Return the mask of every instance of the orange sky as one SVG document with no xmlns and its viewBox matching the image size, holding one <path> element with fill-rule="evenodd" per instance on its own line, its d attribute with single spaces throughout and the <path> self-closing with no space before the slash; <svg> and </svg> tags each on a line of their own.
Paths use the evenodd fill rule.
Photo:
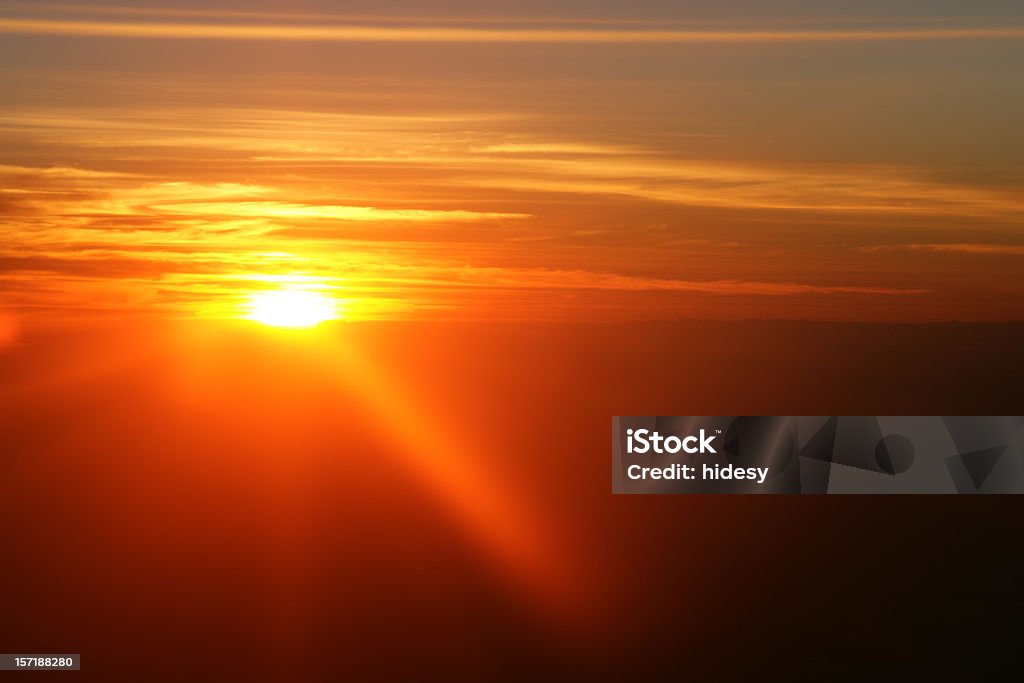
<svg viewBox="0 0 1024 683">
<path fill-rule="evenodd" d="M 999 541 L 1014 534 L 1012 514 L 973 519 L 935 504 L 931 534 L 912 528 L 921 506 L 794 511 L 788 502 L 611 496 L 606 458 L 612 414 L 1002 414 L 1021 402 L 1019 351 L 1024 325 L 820 324 L 776 320 L 887 322 L 1024 320 L 1024 8 L 1015 0 L 861 0 L 844 4 L 808 0 L 373 0 L 0 0 L 0 425 L 5 451 L 0 486 L 10 548 L 0 573 L 15 590 L 0 632 L 17 652 L 85 651 L 106 680 L 136 680 L 141 669 L 167 680 L 259 678 L 299 679 L 322 664 L 362 679 L 486 679 L 496 671 L 566 671 L 567 679 L 632 678 L 661 654 L 678 664 L 704 655 L 715 673 L 743 647 L 756 663 L 791 645 L 762 640 L 850 611 L 846 632 L 817 629 L 844 652 L 875 646 L 877 617 L 945 604 L 952 581 L 934 574 L 933 589 L 868 610 L 889 565 L 848 562 L 850 537 L 897 549 L 926 576 L 951 530 L 993 526 Z M 300 327 L 336 316 L 370 324 L 327 324 L 299 333 L 251 324 Z M 809 647 L 826 666 L 834 649 Z"/>
<path fill-rule="evenodd" d="M 1020 266 L 1024 257 L 1020 67 L 1024 64 L 1024 18 L 995 1 L 939 17 L 867 3 L 857 17 L 783 2 L 775 14 L 718 10 L 704 2 L 674 12 L 643 2 L 629 14 L 613 3 L 491 7 L 486 12 L 453 1 L 430 16 L 394 1 L 370 17 L 335 3 L 178 3 L 172 11 L 147 3 L 133 6 L 1 2 L 0 209 L 5 239 L 0 248 L 0 305 L 7 316 L 151 313 L 179 317 L 237 317 L 253 292 L 284 287 L 312 288 L 338 298 L 349 318 L 621 319 L 762 317 L 859 320 L 1008 320 L 1024 314 Z"/>
</svg>

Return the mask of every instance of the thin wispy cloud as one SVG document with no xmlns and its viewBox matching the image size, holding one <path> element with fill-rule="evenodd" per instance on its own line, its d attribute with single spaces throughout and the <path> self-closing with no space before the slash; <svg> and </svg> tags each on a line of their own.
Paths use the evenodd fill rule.
<svg viewBox="0 0 1024 683">
<path fill-rule="evenodd" d="M 457 275 L 455 280 L 439 278 L 439 282 L 452 282 L 471 287 L 501 287 L 531 289 L 545 289 L 610 290 L 631 292 L 648 291 L 689 292 L 720 295 L 774 296 L 851 294 L 883 296 L 928 294 L 928 290 L 917 288 L 895 288 L 839 285 L 817 285 L 808 283 L 734 280 L 692 280 L 638 277 L 612 273 L 537 269 L 493 268 L 467 268 L 444 273 L 447 278 Z"/>
<path fill-rule="evenodd" d="M 4 2 L 4 8 L 21 16 L 40 18 L 62 17 L 76 19 L 83 16 L 96 15 L 127 17 L 135 16 L 194 19 L 235 19 L 247 22 L 289 22 L 375 23 L 417 25 L 430 24 L 453 25 L 466 24 L 477 25 L 614 26 L 642 26 L 651 28 L 678 27 L 720 27 L 736 26 L 736 18 L 645 16 L 634 11 L 625 14 L 602 16 L 577 16 L 559 13 L 527 15 L 511 11 L 498 15 L 478 14 L 474 15 L 445 13 L 431 14 L 373 13 L 264 10 L 255 8 L 245 10 L 211 7 L 162 7 L 53 3 L 41 2 Z M 801 26 L 877 26 L 881 23 L 890 26 L 942 26 L 970 24 L 962 17 L 921 16 L 915 17 L 890 16 L 881 21 L 867 17 L 822 15 L 799 17 L 793 16 L 781 19 L 752 16 L 742 18 L 742 25 L 775 28 Z"/>
<path fill-rule="evenodd" d="M 507 28 L 498 27 L 357 25 L 241 24 L 181 22 L 89 21 L 4 17 L 0 19 L 0 33 L 19 34 L 140 38 L 344 42 L 514 44 L 732 44 L 870 42 L 968 40 L 1018 40 L 1024 38 L 1024 27 L 912 28 L 844 29 L 714 30 L 669 30 L 617 28 Z"/>
<path fill-rule="evenodd" d="M 0 130 L 56 146 L 96 150 L 96 160 L 115 158 L 130 149 L 148 148 L 153 158 L 190 149 L 203 153 L 204 174 L 214 175 L 221 164 L 232 168 L 240 151 L 267 172 L 277 169 L 329 175 L 332 168 L 365 169 L 402 169 L 398 191 L 389 194 L 389 202 L 417 202 L 404 177 L 414 172 L 418 180 L 468 190 L 516 191 L 533 195 L 618 196 L 685 206 L 848 214 L 965 216 L 1007 221 L 1024 219 L 1024 200 L 1016 188 L 938 181 L 915 167 L 875 164 L 772 163 L 689 159 L 670 156 L 660 150 L 579 140 L 562 140 L 514 131 L 535 122 L 468 113 L 427 116 L 351 116 L 324 112 L 210 108 L 202 112 L 179 112 L 171 116 L 158 111 L 84 112 L 75 117 L 39 110 L 14 111 L 0 118 Z M 347 218 L 353 220 L 441 220 L 447 216 L 418 207 L 389 208 L 390 214 L 320 198 L 298 207 L 283 196 L 259 204 L 234 196 L 235 207 L 209 205 L 210 211 L 239 216 Z M 448 219 L 519 218 L 527 212 L 446 207 Z M 203 210 L 198 205 L 181 209 L 190 213 Z M 159 192 L 170 192 L 173 185 L 165 185 Z M 494 130 L 499 123 L 508 133 Z"/>
<path fill-rule="evenodd" d="M 910 251 L 974 255 L 1015 256 L 1024 256 L 1024 245 L 1020 244 L 955 243 L 930 243 L 928 244 L 903 244 L 865 247 L 861 248 L 868 253 L 887 251 Z"/>
</svg>

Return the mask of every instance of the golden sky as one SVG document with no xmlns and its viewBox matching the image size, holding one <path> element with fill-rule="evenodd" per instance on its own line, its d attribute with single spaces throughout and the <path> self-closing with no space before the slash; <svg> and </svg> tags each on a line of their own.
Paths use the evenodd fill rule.
<svg viewBox="0 0 1024 683">
<path fill-rule="evenodd" d="M 799 2 L 736 4 L 727 11 L 702 1 L 667 9 L 661 3 L 568 2 L 551 3 L 442 3 L 428 13 L 415 3 L 387 2 L 368 13 L 352 3 L 306 2 L 129 4 L 0 2 L 0 217 L 0 306 L 10 315 L 155 314 L 180 317 L 237 317 L 255 292 L 293 287 L 327 293 L 353 318 L 499 319 L 801 318 L 855 320 L 1008 320 L 1022 317 L 1024 97 L 1018 78 L 1024 62 L 1024 14 L 1005 2 L 951 3 L 941 15 L 919 3 L 870 3 L 842 12 Z"/>
</svg>

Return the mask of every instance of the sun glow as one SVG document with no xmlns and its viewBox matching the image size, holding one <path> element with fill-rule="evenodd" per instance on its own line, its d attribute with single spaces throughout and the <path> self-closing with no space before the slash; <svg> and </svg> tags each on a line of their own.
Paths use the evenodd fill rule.
<svg viewBox="0 0 1024 683">
<path fill-rule="evenodd" d="M 284 289 L 274 291 L 257 293 L 252 296 L 248 305 L 248 313 L 245 318 L 270 326 L 288 328 L 305 328 L 312 327 L 322 322 L 339 319 L 341 315 L 338 301 L 323 293 L 301 289 Z"/>
</svg>

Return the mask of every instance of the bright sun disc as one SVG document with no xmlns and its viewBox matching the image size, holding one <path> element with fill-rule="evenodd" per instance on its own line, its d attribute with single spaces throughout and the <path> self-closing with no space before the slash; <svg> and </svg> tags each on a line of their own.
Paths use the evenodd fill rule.
<svg viewBox="0 0 1024 683">
<path fill-rule="evenodd" d="M 290 328 L 300 328 L 311 327 L 326 321 L 338 319 L 340 315 L 337 302 L 327 295 L 313 291 L 297 290 L 282 290 L 254 294 L 250 301 L 246 318 L 270 326 Z"/>
</svg>

